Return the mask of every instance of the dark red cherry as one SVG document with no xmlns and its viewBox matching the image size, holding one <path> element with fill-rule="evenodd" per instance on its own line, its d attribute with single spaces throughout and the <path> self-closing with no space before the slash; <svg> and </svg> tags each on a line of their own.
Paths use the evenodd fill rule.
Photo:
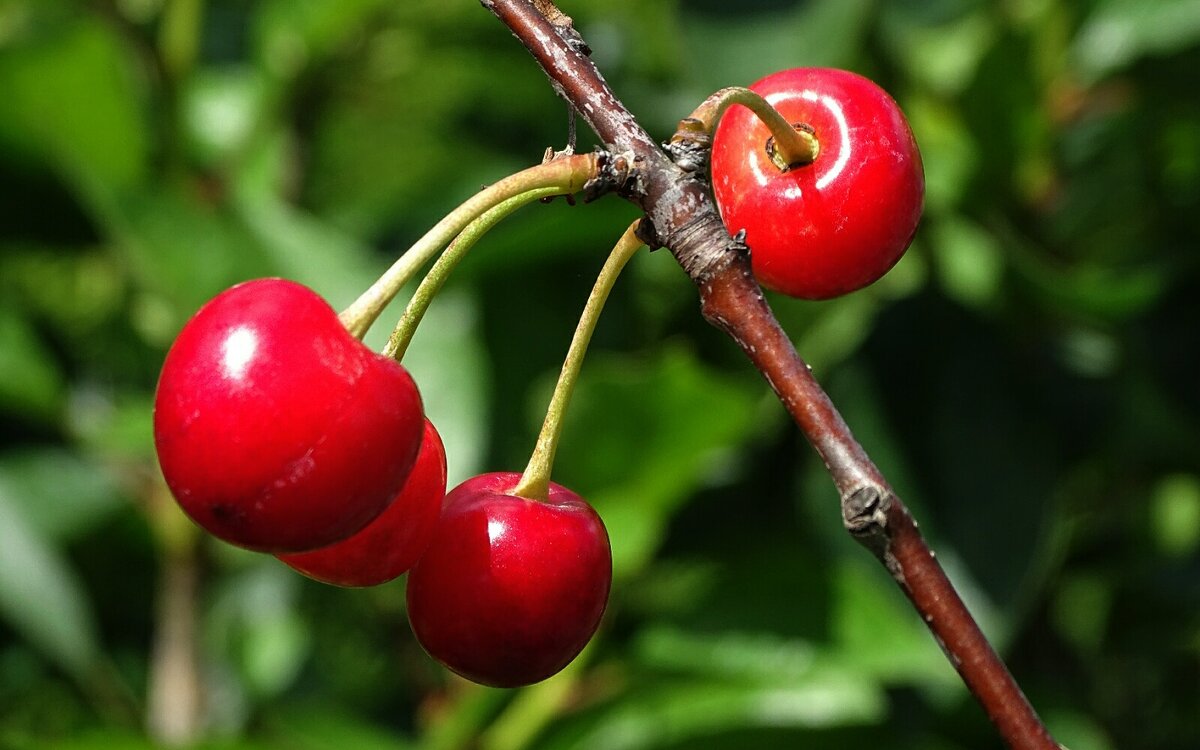
<svg viewBox="0 0 1200 750">
<path fill-rule="evenodd" d="M 611 582 L 611 551 L 603 523 L 592 507 L 572 491 L 552 482 L 545 502 L 512 495 L 522 475 L 515 473 L 491 473 L 469 479 L 448 494 L 430 546 L 409 575 L 407 592 L 409 621 L 419 642 L 430 655 L 453 671 L 473 681 L 497 687 L 513 687 L 538 682 L 556 673 L 574 659 L 594 634 L 606 606 Z"/>
<path fill-rule="evenodd" d="M 410 569 L 426 549 L 437 521 L 446 489 L 446 461 L 443 443 L 432 423 L 426 418 L 424 435 L 416 463 L 400 491 L 388 508 L 356 534 L 329 546 L 309 552 L 279 555 L 279 559 L 299 572 L 322 582 L 349 587 L 373 586 L 392 580 Z"/>
<path fill-rule="evenodd" d="M 223 540 L 258 551 L 289 552 L 323 547 L 357 532 L 386 508 L 408 476 L 420 446 L 424 420 L 419 392 L 405 369 L 393 360 L 374 353 L 347 332 L 330 306 L 309 288 L 283 279 L 261 279 L 233 286 L 204 305 L 184 327 L 166 357 L 155 396 L 154 433 L 161 470 L 180 506 L 202 527 Z"/>
</svg>

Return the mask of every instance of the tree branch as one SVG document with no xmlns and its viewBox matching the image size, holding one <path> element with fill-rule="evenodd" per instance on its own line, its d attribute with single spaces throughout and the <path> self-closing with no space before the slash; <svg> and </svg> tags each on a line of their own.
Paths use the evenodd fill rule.
<svg viewBox="0 0 1200 750">
<path fill-rule="evenodd" d="M 910 514 L 858 442 L 773 315 L 749 269 L 748 248 L 725 232 L 705 184 L 693 173 L 678 167 L 641 127 L 608 86 L 588 56 L 586 43 L 550 0 L 481 0 L 515 35 L 545 71 L 557 93 L 569 102 L 610 149 L 633 154 L 639 178 L 623 195 L 646 212 L 642 235 L 650 243 L 667 247 L 698 288 L 704 317 L 731 337 L 763 375 L 825 463 L 840 494 L 843 520 L 847 530 L 879 559 L 902 588 L 1005 741 L 1016 750 L 1059 750 L 1056 744 L 970 614 L 924 540 Z"/>
</svg>

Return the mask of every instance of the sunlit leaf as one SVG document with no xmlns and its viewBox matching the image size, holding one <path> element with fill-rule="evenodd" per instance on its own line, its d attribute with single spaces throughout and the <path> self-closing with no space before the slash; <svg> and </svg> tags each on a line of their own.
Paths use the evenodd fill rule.
<svg viewBox="0 0 1200 750">
<path fill-rule="evenodd" d="M 1156 489 L 1151 511 L 1154 530 L 1159 546 L 1168 554 L 1178 557 L 1183 557 L 1195 551 L 1200 544 L 1200 480 L 1194 475 L 1173 475 L 1163 479 Z"/>
<path fill-rule="evenodd" d="M 87 531 L 122 507 L 115 483 L 105 468 L 61 448 L 0 454 L 0 490 L 40 535 L 59 542 L 69 540 Z"/>
<path fill-rule="evenodd" d="M 994 16 L 985 9 L 958 14 L 951 18 L 921 18 L 926 9 L 922 4 L 896 3 L 887 5 L 882 27 L 890 44 L 896 49 L 898 62 L 908 68 L 909 75 L 913 81 L 943 94 L 954 94 L 971 82 L 976 67 L 997 33 Z"/>
<path fill-rule="evenodd" d="M 792 686 L 750 687 L 718 681 L 691 680 L 662 682 L 641 690 L 635 689 L 584 726 L 544 742 L 541 747 L 554 749 L 603 747 L 607 750 L 624 750 L 673 747 L 714 734 L 749 727 L 792 727 L 825 728 L 876 722 L 883 716 L 884 696 L 870 684 L 856 679 L 845 673 L 829 673 Z"/>
<path fill-rule="evenodd" d="M 636 645 L 639 661 L 650 667 L 677 673 L 714 676 L 733 682 L 757 684 L 794 684 L 811 678 L 813 674 L 829 667 L 822 660 L 824 655 L 814 643 L 771 635 L 730 631 L 713 634 L 690 633 L 676 628 L 657 627 L 646 629 L 637 639 Z"/>
<path fill-rule="evenodd" d="M 188 143 L 194 157 L 201 164 L 216 166 L 239 157 L 262 123 L 268 102 L 265 84 L 253 68 L 237 66 L 221 69 L 202 69 L 187 80 L 187 87 L 182 93 L 182 110 Z"/>
<path fill-rule="evenodd" d="M 11 626 L 55 664 L 79 680 L 85 681 L 99 654 L 97 632 L 91 605 L 81 584 L 67 562 L 43 534 L 24 517 L 17 502 L 10 495 L 12 489 L 0 484 L 0 614 Z"/>
<path fill-rule="evenodd" d="M 969 306 L 985 308 L 994 301 L 999 292 L 1005 265 L 1001 247 L 997 239 L 981 227 L 960 219 L 950 219 L 934 225 L 933 232 L 940 281 L 949 296 Z"/>
<path fill-rule="evenodd" d="M 1121 69 L 1142 56 L 1168 54 L 1195 44 L 1200 38 L 1200 3 L 1195 0 L 1104 0 L 1097 5 L 1078 32 L 1074 52 L 1082 72 L 1095 79 Z"/>
</svg>

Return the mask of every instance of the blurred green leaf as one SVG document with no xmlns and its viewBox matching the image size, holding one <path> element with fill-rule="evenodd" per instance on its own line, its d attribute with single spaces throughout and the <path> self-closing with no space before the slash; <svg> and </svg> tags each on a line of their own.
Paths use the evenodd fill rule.
<svg viewBox="0 0 1200 750">
<path fill-rule="evenodd" d="M 846 67 L 851 63 L 867 29 L 869 0 L 815 0 L 752 13 L 747 6 L 729 6 L 711 17 L 697 13 L 689 15 L 684 27 L 685 53 L 704 63 L 688 67 L 687 73 L 695 80 L 689 82 L 698 94 L 693 106 L 698 105 L 709 93 L 728 86 L 747 86 L 775 70 L 804 66 Z M 753 44 L 727 44 L 730 38 L 753 39 Z M 687 111 L 680 111 L 677 118 L 686 116 Z"/>
<path fill-rule="evenodd" d="M 995 15 L 987 8 L 978 8 L 979 2 L 949 3 L 961 7 L 950 17 L 929 17 L 927 3 L 890 3 L 885 5 L 882 27 L 889 44 L 895 48 L 897 61 L 905 67 L 912 81 L 941 94 L 956 94 L 971 82 L 978 64 L 997 34 Z"/>
<path fill-rule="evenodd" d="M 196 162 L 209 168 L 221 166 L 229 161 L 241 157 L 262 124 L 268 106 L 266 84 L 256 69 L 247 66 L 229 66 L 219 69 L 201 69 L 187 79 L 181 95 L 181 110 L 190 153 Z"/>
<path fill-rule="evenodd" d="M 309 624 L 297 614 L 295 601 L 301 578 L 272 558 L 260 558 L 250 567 L 225 581 L 205 623 L 206 638 L 213 648 L 236 667 L 246 689 L 260 697 L 278 694 L 296 678 L 311 647 L 311 632 Z"/>
<path fill-rule="evenodd" d="M 156 750 L 156 744 L 149 739 L 134 733 L 117 731 L 98 731 L 89 733 L 85 736 L 63 741 L 53 742 L 48 746 L 48 750 Z"/>
<path fill-rule="evenodd" d="M 142 334 L 153 343 L 166 347 L 186 320 L 205 302 L 233 283 L 277 273 L 261 244 L 250 230 L 228 206 L 209 204 L 202 196 L 174 189 L 156 192 L 142 191 L 104 196 L 99 211 L 107 230 L 116 238 L 119 248 L 141 284 L 153 294 L 156 304 L 141 308 L 150 315 L 135 320 Z"/>
<path fill-rule="evenodd" d="M 67 562 L 44 535 L 23 516 L 19 502 L 10 497 L 11 488 L 0 484 L 0 615 L 51 661 L 83 684 L 100 654 L 96 625 L 90 603 L 79 581 Z"/>
<path fill-rule="evenodd" d="M 81 736 L 65 740 L 51 742 L 42 746 L 47 750 L 161 750 L 163 745 L 135 732 L 111 729 L 88 732 Z M 274 750 L 275 745 L 249 740 L 227 738 L 207 741 L 187 745 L 192 750 Z"/>
<path fill-rule="evenodd" d="M 1074 52 L 1080 71 L 1092 81 L 1122 69 L 1143 56 L 1169 54 L 1200 43 L 1200 2 L 1193 0 L 1101 0 L 1084 22 L 1076 37 Z"/>
<path fill-rule="evenodd" d="M 1162 268 L 1153 267 L 1118 268 L 1112 265 L 1083 261 L 1071 267 L 1065 267 L 1039 255 L 1036 249 L 1004 230 L 999 233 L 1009 251 L 1013 269 L 1048 303 L 1069 311 L 1108 320 L 1118 320 L 1138 314 L 1150 307 L 1164 293 L 1168 280 Z"/>
<path fill-rule="evenodd" d="M 903 683 L 952 689 L 961 687 L 957 675 L 919 617 L 915 614 L 895 584 L 874 561 L 864 555 L 840 561 L 834 573 L 833 611 L 830 616 L 832 633 L 837 655 L 863 673 L 892 684 Z"/>
<path fill-rule="evenodd" d="M 257 52 L 266 69 L 281 78 L 290 79 L 299 74 L 305 66 L 330 54 L 339 46 L 348 42 L 359 28 L 368 21 L 373 13 L 386 6 L 386 0 L 343 0 L 334 4 L 318 0 L 265 0 L 257 4 L 254 29 Z"/>
<path fill-rule="evenodd" d="M 86 193 L 102 184 L 113 187 L 134 185 L 144 177 L 149 146 L 141 100 L 144 93 L 127 53 L 108 30 L 89 15 L 79 15 L 74 22 L 58 27 L 54 32 L 32 38 L 0 55 L 0 144 L 44 158 Z"/>
<path fill-rule="evenodd" d="M 827 304 L 814 305 L 806 302 L 780 301 L 781 318 L 789 324 L 785 307 L 809 308 L 812 316 L 802 330 L 797 326 L 787 325 L 795 340 L 796 348 L 815 371 L 823 372 L 836 365 L 854 353 L 871 330 L 871 320 L 881 307 L 871 293 L 848 295 Z"/>
<path fill-rule="evenodd" d="M 675 673 L 702 675 L 721 678 L 732 683 L 791 685 L 811 679 L 813 674 L 829 667 L 825 654 L 813 643 L 766 634 L 728 631 L 716 634 L 690 633 L 676 628 L 652 627 L 640 633 L 634 645 L 639 661 L 646 666 Z"/>
<path fill-rule="evenodd" d="M 75 340 L 84 339 L 124 312 L 125 279 L 121 266 L 101 248 L 21 244 L 0 248 L 0 291 L 12 306 L 22 308 L 31 319 L 46 320 L 60 337 Z"/>
<path fill-rule="evenodd" d="M 1053 603 L 1052 614 L 1055 625 L 1064 638 L 1084 653 L 1094 654 L 1101 646 L 1112 614 L 1113 598 L 1112 584 L 1095 575 L 1077 575 L 1062 581 Z"/>
<path fill-rule="evenodd" d="M 51 448 L 37 451 L 31 450 L 0 454 L 0 490 L 41 537 L 59 543 L 67 542 L 88 531 L 123 507 L 117 488 L 107 469 L 66 450 Z"/>
<path fill-rule="evenodd" d="M 1046 711 L 1045 722 L 1049 730 L 1062 747 L 1072 750 L 1115 750 L 1116 747 L 1108 737 L 1104 729 L 1096 719 L 1079 713 L 1066 711 Z"/>
<path fill-rule="evenodd" d="M 272 720 L 274 731 L 281 736 L 281 747 L 286 747 L 290 750 L 343 750 L 350 748 L 357 750 L 406 750 L 415 746 L 401 736 L 363 718 L 327 705 L 303 705 L 286 711 Z"/>
<path fill-rule="evenodd" d="M 314 288 L 337 309 L 343 309 L 356 299 L 386 268 L 389 262 L 377 260 L 370 248 L 357 239 L 284 201 L 278 193 L 284 178 L 279 174 L 285 167 L 286 140 L 273 137 L 251 152 L 238 179 L 235 203 L 238 223 L 244 226 L 250 236 L 279 274 Z"/>
<path fill-rule="evenodd" d="M 870 684 L 843 672 L 832 672 L 794 686 L 741 686 L 720 681 L 690 680 L 668 681 L 630 690 L 628 694 L 587 723 L 551 737 L 539 746 L 548 750 L 564 750 L 568 748 L 604 748 L 608 750 L 623 750 L 677 747 L 706 736 L 744 727 L 798 727 L 823 728 L 876 722 L 884 714 L 884 696 Z"/>
<path fill-rule="evenodd" d="M 956 108 L 928 97 L 914 96 L 906 99 L 903 105 L 921 151 L 926 182 L 925 205 L 927 214 L 939 214 L 951 211 L 959 205 L 980 161 L 979 146 Z"/>
<path fill-rule="evenodd" d="M 481 315 L 477 299 L 452 288 L 441 293 L 427 312 L 402 362 L 410 371 L 419 386 L 427 415 L 439 430 L 446 448 L 448 482 L 451 486 L 483 470 L 490 429 L 480 415 L 487 413 L 492 395 L 490 387 L 492 369 L 480 338 L 479 324 Z M 394 305 L 370 340 L 381 341 L 390 331 L 390 325 L 400 317 Z"/>
<path fill-rule="evenodd" d="M 63 377 L 51 353 L 42 342 L 33 328 L 19 313 L 4 306 L 0 306 L 0 411 L 14 413 L 45 422 L 53 422 L 61 411 L 65 389 Z"/>
<path fill-rule="evenodd" d="M 983 228 L 961 218 L 952 218 L 935 224 L 932 231 L 940 281 L 948 296 L 967 306 L 986 309 L 995 303 L 1000 292 L 1005 268 L 1005 261 L 998 240 Z"/>
<path fill-rule="evenodd" d="M 152 461 L 154 446 L 152 417 L 153 413 L 154 395 L 152 391 L 137 391 L 122 393 L 111 393 L 97 387 L 85 385 L 76 389 L 71 395 L 68 421 L 72 434 L 92 455 L 119 461 Z"/>
<path fill-rule="evenodd" d="M 1200 479 L 1195 475 L 1179 475 L 1166 476 L 1156 488 L 1151 509 L 1153 532 L 1160 548 L 1170 556 L 1183 557 L 1195 552 L 1200 545 Z"/>
<path fill-rule="evenodd" d="M 656 547 L 670 515 L 698 486 L 720 480 L 723 468 L 731 468 L 737 445 L 759 426 L 760 392 L 706 370 L 685 348 L 669 347 L 641 360 L 613 358 L 589 362 L 583 371 L 567 417 L 555 469 L 555 478 L 584 493 L 604 518 L 612 543 L 616 576 L 629 575 L 643 566 Z"/>
</svg>

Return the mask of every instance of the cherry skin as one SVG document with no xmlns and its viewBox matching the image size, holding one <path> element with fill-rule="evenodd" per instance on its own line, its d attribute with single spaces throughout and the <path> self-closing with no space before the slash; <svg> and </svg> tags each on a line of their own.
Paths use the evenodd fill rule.
<svg viewBox="0 0 1200 750">
<path fill-rule="evenodd" d="M 236 285 L 207 302 L 183 328 L 166 357 L 156 393 L 154 417 L 155 443 L 163 475 L 180 506 L 199 525 L 225 541 L 257 551 L 292 552 L 323 547 L 357 532 L 385 509 L 408 476 L 420 448 L 424 419 L 419 392 L 405 369 L 393 360 L 374 353 L 347 332 L 330 306 L 309 288 L 283 279 L 261 279 Z"/>
<path fill-rule="evenodd" d="M 848 71 L 822 68 L 797 68 L 771 74 L 750 86 L 792 123 L 811 130 L 819 147 L 814 161 L 781 169 L 769 153 L 770 132 L 749 109 L 734 106 L 722 117 L 714 135 L 711 160 L 714 196 L 726 227 L 732 234 L 745 229 L 754 274 L 762 285 L 791 296 L 808 299 L 826 299 L 851 292 L 877 280 L 897 262 L 912 240 L 923 208 L 924 178 L 918 147 L 904 116 L 892 98 L 872 81 Z"/>
<path fill-rule="evenodd" d="M 611 582 L 611 553 L 607 533 L 599 516 L 580 496 L 552 482 L 547 501 L 531 500 L 512 494 L 522 476 L 517 473 L 489 473 L 469 479 L 446 495 L 441 516 L 428 549 L 409 574 L 407 596 L 409 621 L 418 640 L 430 655 L 451 670 L 475 682 L 496 687 L 514 687 L 538 682 L 556 673 L 574 659 L 594 634 L 606 606 Z"/>
<path fill-rule="evenodd" d="M 427 547 L 438 519 L 446 488 L 446 462 L 444 445 L 432 422 L 426 419 L 421 447 L 414 466 L 403 486 L 387 509 L 356 534 L 326 547 L 312 551 L 278 556 L 281 561 L 307 576 L 326 583 L 348 587 L 374 586 L 392 580 L 410 569 Z"/>
</svg>

